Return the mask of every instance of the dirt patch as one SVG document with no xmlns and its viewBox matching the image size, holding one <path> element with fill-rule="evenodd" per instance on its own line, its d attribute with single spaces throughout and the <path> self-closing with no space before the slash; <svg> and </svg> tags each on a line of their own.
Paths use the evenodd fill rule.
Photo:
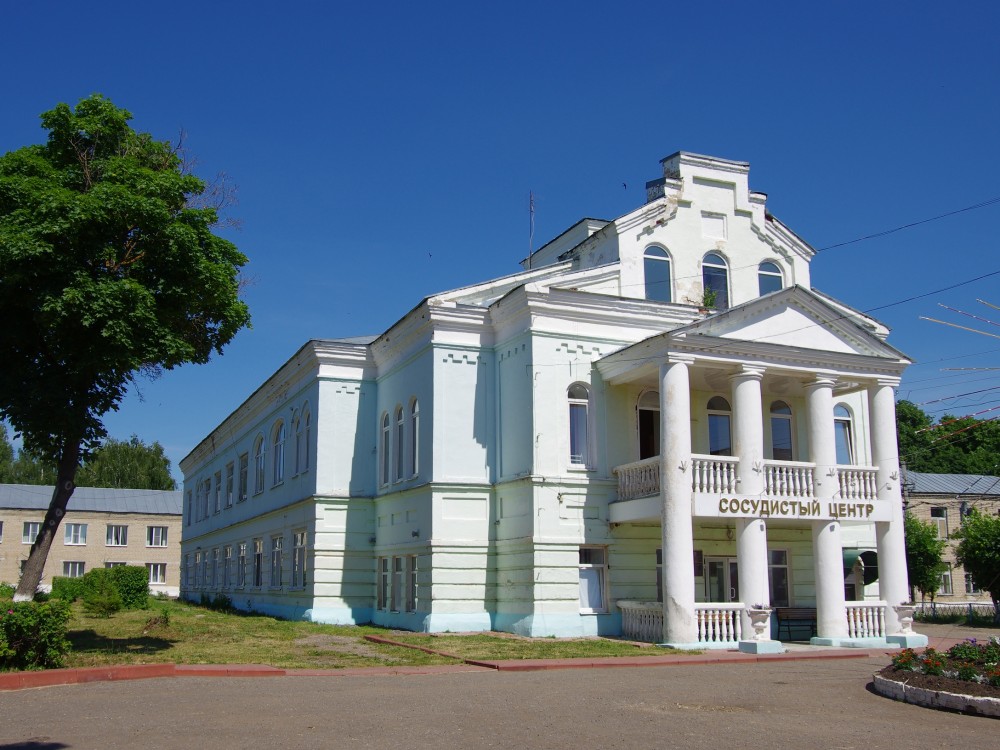
<svg viewBox="0 0 1000 750">
<path fill-rule="evenodd" d="M 392 657 L 382 653 L 372 647 L 366 642 L 350 636 L 341 636 L 326 634 L 314 634 L 294 641 L 295 645 L 322 651 L 353 655 L 358 657 L 369 658 L 385 661 L 393 661 Z"/>
<path fill-rule="evenodd" d="M 912 671 L 898 669 L 890 665 L 882 669 L 879 673 L 885 678 L 923 689 L 979 697 L 986 697 L 1000 699 L 1000 688 L 984 684 L 936 675 L 928 675 Z"/>
</svg>

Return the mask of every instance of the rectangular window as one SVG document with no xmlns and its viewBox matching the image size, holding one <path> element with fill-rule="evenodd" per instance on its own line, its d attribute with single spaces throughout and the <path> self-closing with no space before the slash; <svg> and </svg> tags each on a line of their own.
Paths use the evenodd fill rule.
<svg viewBox="0 0 1000 750">
<path fill-rule="evenodd" d="M 263 541 L 260 537 L 253 539 L 253 586 L 259 589 L 262 585 L 263 565 Z"/>
<path fill-rule="evenodd" d="M 404 571 L 404 557 L 392 557 L 392 569 L 391 590 L 390 611 L 400 611 Z"/>
<path fill-rule="evenodd" d="M 87 537 L 87 524 L 77 524 L 71 523 L 65 525 L 64 545 L 86 545 Z"/>
<path fill-rule="evenodd" d="M 239 476 L 237 501 L 242 502 L 246 500 L 248 495 L 248 478 L 249 456 L 246 452 L 239 456 Z"/>
<path fill-rule="evenodd" d="M 193 586 L 193 575 L 192 556 L 189 554 L 185 554 L 184 560 L 183 579 L 186 586 Z"/>
<path fill-rule="evenodd" d="M 146 565 L 149 575 L 149 584 L 162 584 L 166 583 L 166 563 L 147 563 Z"/>
<path fill-rule="evenodd" d="M 571 402 L 569 406 L 570 414 L 570 463 L 574 465 L 588 466 L 589 462 L 588 447 L 588 407 L 586 403 L 575 403 Z"/>
<path fill-rule="evenodd" d="M 942 595 L 950 595 L 953 593 L 952 582 L 952 567 L 951 563 L 944 563 L 947 567 L 941 574 L 941 582 L 937 594 Z"/>
<path fill-rule="evenodd" d="M 948 539 L 948 528 L 947 507 L 930 507 L 931 524 L 937 528 L 937 537 L 940 539 Z"/>
<path fill-rule="evenodd" d="M 416 612 L 417 604 L 417 555 L 412 555 L 407 557 L 408 564 L 406 594 L 406 612 Z"/>
<path fill-rule="evenodd" d="M 226 478 L 225 501 L 225 507 L 228 508 L 232 507 L 234 500 L 234 470 L 235 468 L 233 463 L 229 463 L 226 467 Z"/>
<path fill-rule="evenodd" d="M 107 569 L 124 566 L 127 564 L 124 562 L 118 562 L 106 561 L 103 566 Z"/>
<path fill-rule="evenodd" d="M 273 536 L 271 539 L 271 551 L 270 584 L 271 587 L 278 587 L 282 586 L 282 558 L 283 536 Z"/>
<path fill-rule="evenodd" d="M 223 550 L 222 571 L 222 577 L 221 584 L 223 588 L 229 588 L 231 584 L 232 556 L 233 550 L 232 545 L 226 545 Z"/>
<path fill-rule="evenodd" d="M 107 529 L 106 546 L 127 546 L 127 535 L 128 525 L 114 525 L 108 524 Z"/>
<path fill-rule="evenodd" d="M 965 589 L 967 594 L 974 595 L 981 594 L 981 590 L 971 573 L 965 573 Z"/>
<path fill-rule="evenodd" d="M 208 517 L 210 513 L 211 481 L 211 479 L 206 478 L 202 485 L 202 517 L 203 519 Z"/>
<path fill-rule="evenodd" d="M 164 526 L 147 526 L 147 541 L 146 543 L 148 547 L 167 547 L 167 535 L 168 527 Z"/>
<path fill-rule="evenodd" d="M 603 547 L 579 547 L 579 574 L 580 604 L 581 612 L 598 613 L 607 611 L 606 587 L 607 549 Z"/>
<path fill-rule="evenodd" d="M 306 561 L 307 531 L 293 532 L 292 576 L 292 587 L 303 587 L 307 584 L 306 575 Z"/>
<path fill-rule="evenodd" d="M 35 541 L 40 530 L 41 522 L 23 522 L 22 543 L 27 544 L 33 544 Z"/>
<path fill-rule="evenodd" d="M 220 513 L 222 502 L 222 474 L 221 471 L 215 473 L 214 480 L 214 513 Z"/>
<path fill-rule="evenodd" d="M 189 526 L 191 525 L 193 519 L 194 511 L 193 494 L 191 490 L 187 490 L 187 504 L 186 525 Z"/>
<path fill-rule="evenodd" d="M 202 552 L 196 552 L 194 559 L 194 586 L 198 587 L 201 581 L 202 569 Z"/>
<path fill-rule="evenodd" d="M 203 562 L 202 581 L 204 586 L 208 587 L 214 584 L 214 570 L 211 565 L 211 559 L 209 551 L 205 551 L 203 558 Z"/>
<path fill-rule="evenodd" d="M 241 588 L 246 585 L 247 553 L 247 543 L 241 542 L 238 547 L 237 570 L 237 586 Z"/>
<path fill-rule="evenodd" d="M 389 558 L 383 557 L 378 559 L 379 570 L 378 595 L 377 608 L 380 610 L 386 610 L 388 602 L 389 580 Z"/>
<path fill-rule="evenodd" d="M 81 561 L 63 561 L 63 576 L 66 577 L 73 578 L 82 577 L 85 572 L 85 563 Z"/>
<path fill-rule="evenodd" d="M 790 599 L 788 555 L 787 550 L 768 550 L 769 569 L 770 603 L 772 607 L 790 607 Z"/>
</svg>

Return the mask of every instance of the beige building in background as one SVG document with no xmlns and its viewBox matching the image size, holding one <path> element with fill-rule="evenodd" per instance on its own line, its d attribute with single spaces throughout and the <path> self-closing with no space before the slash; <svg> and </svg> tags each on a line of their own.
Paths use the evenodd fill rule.
<svg viewBox="0 0 1000 750">
<path fill-rule="evenodd" d="M 937 528 L 938 537 L 949 541 L 943 553 L 943 561 L 949 566 L 942 574 L 941 584 L 935 598 L 943 603 L 991 601 L 989 593 L 981 588 L 957 562 L 955 552 L 959 541 L 953 534 L 960 528 L 963 516 L 973 508 L 986 515 L 1000 515 L 1000 477 L 983 475 L 939 474 L 906 471 L 904 487 L 907 493 L 908 511 L 921 521 L 930 523 Z"/>
<path fill-rule="evenodd" d="M 79 487 L 75 490 L 47 560 L 41 584 L 41 589 L 50 590 L 53 576 L 79 577 L 91 569 L 127 564 L 145 567 L 150 575 L 150 592 L 178 596 L 181 527 L 182 493 L 178 491 L 108 489 Z M 0 582 L 16 583 L 42 522 L 53 492 L 52 486 L 16 485 L 0 485 Z"/>
</svg>

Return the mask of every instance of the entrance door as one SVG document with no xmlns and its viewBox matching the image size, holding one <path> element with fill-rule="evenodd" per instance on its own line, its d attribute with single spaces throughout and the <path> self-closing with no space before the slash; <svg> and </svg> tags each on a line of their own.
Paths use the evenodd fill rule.
<svg viewBox="0 0 1000 750">
<path fill-rule="evenodd" d="M 736 558 L 716 557 L 708 557 L 706 561 L 706 589 L 707 600 L 711 602 L 730 603 L 739 601 L 738 576 L 738 568 Z"/>
</svg>

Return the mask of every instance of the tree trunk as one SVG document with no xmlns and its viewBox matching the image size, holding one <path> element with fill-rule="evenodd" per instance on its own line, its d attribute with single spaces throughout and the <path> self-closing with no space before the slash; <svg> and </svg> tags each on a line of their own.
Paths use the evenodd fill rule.
<svg viewBox="0 0 1000 750">
<path fill-rule="evenodd" d="M 65 446 L 59 461 L 55 488 L 42 525 L 31 549 L 14 596 L 14 601 L 31 601 L 41 582 L 46 561 L 57 531 L 64 516 L 70 498 L 75 488 L 74 480 L 79 466 L 80 440 Z"/>
</svg>

